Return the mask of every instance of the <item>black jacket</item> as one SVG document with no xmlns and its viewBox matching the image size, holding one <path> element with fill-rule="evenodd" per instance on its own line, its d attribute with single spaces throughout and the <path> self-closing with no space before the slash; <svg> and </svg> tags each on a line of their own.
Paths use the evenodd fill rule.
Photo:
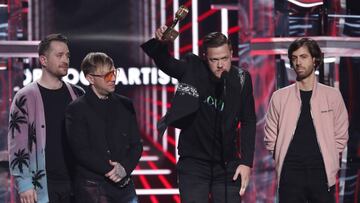
<svg viewBox="0 0 360 203">
<path fill-rule="evenodd" d="M 142 151 L 142 144 L 140 138 L 140 134 L 137 123 L 134 109 L 131 100 L 127 98 L 114 93 L 109 96 L 110 107 L 109 111 L 104 110 L 101 101 L 90 88 L 85 94 L 72 102 L 68 107 L 66 115 L 66 128 L 69 142 L 72 148 L 76 162 L 76 176 L 80 176 L 84 178 L 95 180 L 102 180 L 106 179 L 104 175 L 114 168 L 109 164 L 109 160 L 119 162 L 125 169 L 129 176 L 136 166 L 140 158 Z"/>
<path fill-rule="evenodd" d="M 153 59 L 158 67 L 169 76 L 174 77 L 179 80 L 179 84 L 177 90 L 173 99 L 171 108 L 158 124 L 158 128 L 161 134 L 164 132 L 167 126 L 171 126 L 182 129 L 187 126 L 193 119 L 191 118 L 199 108 L 199 95 L 204 95 L 208 87 L 209 74 L 212 74 L 206 62 L 199 57 L 193 54 L 188 54 L 181 60 L 177 60 L 170 56 L 167 45 L 155 39 L 152 39 L 141 45 L 146 54 Z M 252 89 L 252 84 L 250 75 L 247 71 L 235 67 L 231 67 L 224 84 L 225 94 L 224 98 L 225 105 L 224 114 L 221 127 L 223 137 L 222 141 L 223 149 L 223 161 L 226 162 L 233 159 L 240 154 L 240 163 L 251 167 L 253 162 L 255 139 L 256 119 Z M 241 123 L 240 152 L 236 146 L 238 134 L 237 127 L 240 121 Z"/>
</svg>

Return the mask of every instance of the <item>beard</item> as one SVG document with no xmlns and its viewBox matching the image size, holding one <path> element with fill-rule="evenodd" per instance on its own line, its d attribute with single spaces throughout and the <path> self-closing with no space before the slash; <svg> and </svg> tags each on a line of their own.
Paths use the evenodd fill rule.
<svg viewBox="0 0 360 203">
<path fill-rule="evenodd" d="M 296 75 L 297 75 L 296 79 L 297 81 L 301 81 L 311 76 L 315 70 L 315 68 L 310 69 L 312 70 L 306 69 L 301 69 L 305 71 L 300 71 L 300 72 L 295 69 Z"/>
<path fill-rule="evenodd" d="M 59 66 L 57 70 L 56 70 L 54 74 L 58 76 L 58 77 L 62 77 L 67 75 L 69 67 L 66 65 L 62 65 L 60 66 Z"/>
</svg>

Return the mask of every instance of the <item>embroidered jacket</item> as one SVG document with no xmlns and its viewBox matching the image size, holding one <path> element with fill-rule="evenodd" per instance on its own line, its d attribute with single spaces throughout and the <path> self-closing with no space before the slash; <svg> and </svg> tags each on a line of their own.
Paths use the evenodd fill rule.
<svg viewBox="0 0 360 203">
<path fill-rule="evenodd" d="M 205 95 L 208 87 L 207 82 L 211 73 L 207 63 L 198 56 L 190 53 L 180 60 L 175 59 L 169 54 L 167 45 L 155 39 L 152 39 L 141 45 L 146 54 L 152 58 L 161 70 L 170 76 L 179 80 L 179 86 L 172 100 L 171 107 L 163 118 L 159 121 L 158 126 L 159 133 L 162 135 L 168 126 L 184 129 L 191 124 L 194 113 L 199 110 L 200 100 L 200 95 Z M 253 94 L 252 91 L 252 84 L 250 74 L 245 70 L 233 66 L 230 70 L 227 78 L 225 82 L 226 87 L 224 101 L 224 115 L 221 126 L 222 136 L 223 159 L 225 166 L 228 161 L 240 156 L 240 163 L 251 167 L 253 161 L 255 138 L 256 119 Z M 241 125 L 240 148 L 236 145 L 239 134 L 237 129 L 240 121 Z"/>
</svg>

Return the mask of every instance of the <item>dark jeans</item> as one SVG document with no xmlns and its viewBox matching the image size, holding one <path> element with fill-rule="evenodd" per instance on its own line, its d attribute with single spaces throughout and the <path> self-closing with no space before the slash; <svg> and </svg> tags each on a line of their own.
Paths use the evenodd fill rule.
<svg viewBox="0 0 360 203">
<path fill-rule="evenodd" d="M 73 196 L 71 182 L 63 181 L 59 181 L 47 180 L 48 190 L 49 202 L 52 203 L 70 203 L 74 202 L 74 198 Z"/>
<path fill-rule="evenodd" d="M 134 185 L 132 181 L 129 182 L 129 184 L 121 188 L 114 185 L 106 181 L 97 181 L 81 179 L 77 179 L 75 184 L 75 197 L 77 203 L 137 203 L 138 201 Z"/>
<path fill-rule="evenodd" d="M 289 168 L 285 166 L 282 171 L 280 180 L 279 189 L 279 202 L 282 203 L 335 203 L 335 198 L 334 194 L 335 186 L 328 188 L 327 182 L 327 178 L 325 173 L 325 169 L 299 169 Z"/>
<path fill-rule="evenodd" d="M 232 178 L 238 165 L 238 163 L 234 161 L 229 163 L 226 169 L 218 163 L 212 166 L 211 162 L 190 158 L 180 158 L 180 159 L 177 165 L 179 184 L 180 197 L 182 203 L 208 203 L 210 198 L 210 202 L 219 203 L 237 203 L 241 202 L 241 198 L 239 194 L 241 183 L 240 178 L 234 182 Z"/>
</svg>

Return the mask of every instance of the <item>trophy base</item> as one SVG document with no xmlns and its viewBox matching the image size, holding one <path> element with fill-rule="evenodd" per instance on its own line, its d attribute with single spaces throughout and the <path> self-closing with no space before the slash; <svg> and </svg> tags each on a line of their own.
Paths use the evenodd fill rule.
<svg viewBox="0 0 360 203">
<path fill-rule="evenodd" d="M 173 29 L 167 29 L 163 34 L 163 35 L 162 39 L 168 41 L 174 41 L 178 36 L 179 34 L 180 33 Z"/>
</svg>

